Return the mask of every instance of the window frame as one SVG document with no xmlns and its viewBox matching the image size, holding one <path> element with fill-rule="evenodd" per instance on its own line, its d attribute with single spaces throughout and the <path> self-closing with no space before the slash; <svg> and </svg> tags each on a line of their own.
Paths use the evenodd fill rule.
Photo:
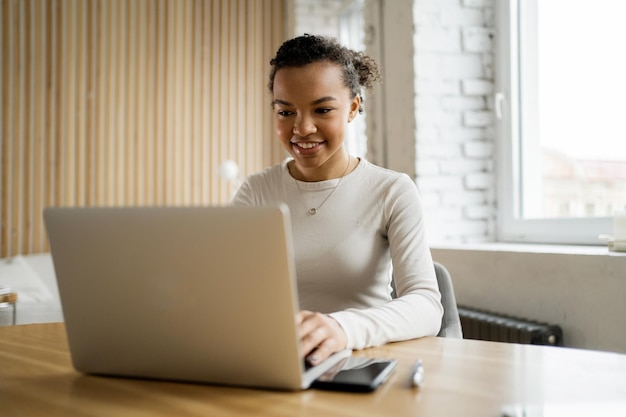
<svg viewBox="0 0 626 417">
<path fill-rule="evenodd" d="M 496 227 L 497 241 L 508 242 L 564 244 L 600 245 L 605 243 L 598 238 L 599 234 L 612 232 L 612 217 L 575 218 L 525 219 L 521 218 L 521 169 L 523 169 L 521 127 L 519 114 L 519 67 L 520 61 L 518 39 L 520 25 L 518 4 L 519 0 L 505 0 L 495 2 L 495 20 L 497 37 L 495 45 L 496 67 L 495 78 L 496 92 L 494 98 L 495 116 L 495 129 L 498 147 L 497 162 L 498 182 L 497 180 L 498 216 Z"/>
</svg>

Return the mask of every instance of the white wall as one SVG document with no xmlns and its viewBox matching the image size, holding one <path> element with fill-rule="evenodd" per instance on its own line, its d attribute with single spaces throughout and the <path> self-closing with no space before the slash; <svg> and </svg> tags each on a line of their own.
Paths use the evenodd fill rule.
<svg viewBox="0 0 626 417">
<path fill-rule="evenodd" d="M 433 247 L 432 251 L 434 259 L 444 264 L 452 275 L 458 304 L 505 313 L 559 325 L 563 328 L 565 345 L 570 347 L 612 351 L 626 353 L 625 297 L 626 293 L 626 253 L 611 253 L 600 247 L 555 247 L 536 245 L 482 244 L 468 248 L 467 244 L 454 247 Z"/>
</svg>

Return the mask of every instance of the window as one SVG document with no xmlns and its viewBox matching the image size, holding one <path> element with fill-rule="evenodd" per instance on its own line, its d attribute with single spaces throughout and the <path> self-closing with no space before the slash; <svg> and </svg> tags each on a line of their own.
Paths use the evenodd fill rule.
<svg viewBox="0 0 626 417">
<path fill-rule="evenodd" d="M 623 116 L 623 101 L 626 97 L 626 54 L 621 53 L 626 35 L 626 3 L 621 0 L 506 0 L 497 2 L 497 90 L 495 102 L 500 153 L 498 198 L 499 204 L 498 238 L 503 241 L 521 241 L 547 243 L 602 244 L 597 235 L 611 232 L 613 211 L 626 208 L 626 123 Z"/>
</svg>

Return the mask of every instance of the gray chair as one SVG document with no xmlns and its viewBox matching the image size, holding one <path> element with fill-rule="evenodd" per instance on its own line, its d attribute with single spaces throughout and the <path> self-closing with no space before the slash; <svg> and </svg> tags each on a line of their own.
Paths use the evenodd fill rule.
<svg viewBox="0 0 626 417">
<path fill-rule="evenodd" d="M 441 296 L 441 300 L 444 310 L 441 328 L 437 336 L 451 338 L 463 338 L 461 323 L 451 276 L 447 269 L 441 264 L 435 261 L 434 263 L 436 275 Z"/>
<path fill-rule="evenodd" d="M 441 264 L 435 261 L 434 265 L 438 284 L 441 295 L 441 301 L 444 311 L 440 330 L 437 336 L 451 338 L 463 338 L 462 328 L 452 281 L 451 277 L 447 269 Z M 392 297 L 396 298 L 396 291 L 395 284 L 392 279 Z"/>
</svg>

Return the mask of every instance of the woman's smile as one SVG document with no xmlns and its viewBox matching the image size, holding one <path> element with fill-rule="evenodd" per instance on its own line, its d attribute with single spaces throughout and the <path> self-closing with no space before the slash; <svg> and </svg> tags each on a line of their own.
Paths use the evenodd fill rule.
<svg viewBox="0 0 626 417">
<path fill-rule="evenodd" d="M 297 153 L 303 155 L 311 155 L 319 151 L 325 142 L 291 142 L 293 150 Z"/>
</svg>

